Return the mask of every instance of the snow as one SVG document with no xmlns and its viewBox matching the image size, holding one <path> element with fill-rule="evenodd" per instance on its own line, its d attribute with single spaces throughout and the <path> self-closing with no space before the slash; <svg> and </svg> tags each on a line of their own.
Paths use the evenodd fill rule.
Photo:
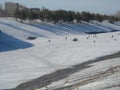
<svg viewBox="0 0 120 90">
<path fill-rule="evenodd" d="M 115 22 L 114 24 L 118 26 L 120 26 L 120 22 Z"/>
<path fill-rule="evenodd" d="M 112 24 L 107 21 L 102 21 L 104 22 L 98 23 L 97 24 L 106 28 L 110 28 L 109 29 L 114 31 L 115 30 L 120 30 L 120 27 L 116 25 Z"/>
<path fill-rule="evenodd" d="M 15 22 L 17 21 L 13 20 L 12 21 L 8 19 L 9 20 L 5 19 L 6 20 L 2 19 L 0 21 L 1 29 L 3 29 L 3 33 L 4 32 L 9 35 L 15 36 L 16 38 L 23 39 L 27 39 L 28 36 L 34 36 L 45 37 L 56 36 L 56 35 L 48 31 L 47 31 L 33 27 L 29 25 L 20 23 L 21 22 Z"/>
<path fill-rule="evenodd" d="M 33 46 L 34 45 L 27 42 L 17 39 L 4 33 L 1 33 L 0 36 L 0 52 L 3 52 L 12 50 L 21 49 L 28 48 Z"/>
<path fill-rule="evenodd" d="M 75 86 L 73 86 L 73 88 L 69 90 L 118 90 L 120 89 L 119 84 L 120 86 L 120 65 L 119 67 L 120 63 L 119 58 L 115 58 L 117 59 L 112 59 L 99 62 L 92 64 L 92 67 L 86 69 L 73 74 L 72 74 L 66 78 L 57 82 L 55 82 L 47 86 L 48 90 L 52 90 L 56 88 L 64 87 L 64 86 L 75 85 Z M 79 83 L 83 81 L 84 84 L 86 80 L 86 83 L 88 79 L 89 80 L 91 80 L 91 77 L 103 72 L 111 68 L 118 66 L 119 68 L 118 70 L 114 71 L 114 73 L 106 75 L 107 76 L 102 76 L 102 74 L 100 78 L 98 78 L 98 80 L 91 82 L 87 84 L 87 82 L 85 85 L 82 85 L 82 82 L 80 85 Z M 42 89 L 37 89 L 40 90 L 44 90 L 44 88 L 40 88 Z M 78 85 L 76 85 L 75 84 L 76 84 Z"/>
<path fill-rule="evenodd" d="M 120 51 L 120 37 L 117 32 L 112 32 L 100 34 L 97 34 L 97 38 L 92 35 L 88 36 L 89 35 L 85 33 L 87 32 L 92 32 L 96 31 L 97 28 L 99 32 L 102 31 L 109 32 L 111 27 L 118 30 L 120 27 L 112 24 L 101 23 L 102 26 L 101 26 L 94 24 L 59 24 L 41 23 L 23 24 L 19 22 L 17 22 L 13 19 L 10 19 L 0 18 L 0 30 L 1 28 L 2 32 L 0 35 L 0 89 L 6 89 L 13 88 L 20 84 L 21 83 L 37 78 L 44 75 L 55 71 L 60 69 L 69 67 L 72 65 L 80 64 L 80 63 L 97 58 L 98 57 L 115 53 L 119 51 Z M 34 40 L 26 40 L 28 36 L 35 36 L 38 38 Z M 73 38 L 78 38 L 79 42 L 72 42 Z M 112 35 L 114 35 L 114 38 L 111 38 Z M 67 36 L 67 40 L 66 41 L 65 36 Z M 103 24 L 107 25 L 106 28 Z M 49 43 L 48 40 L 52 40 Z M 107 63 L 103 64 L 107 66 Z M 89 39 L 85 38 L 89 37 Z M 119 61 L 115 61 L 118 62 L 119 65 Z M 93 71 L 96 69 L 92 69 Z M 99 65 L 94 65 L 97 66 Z M 101 67 L 100 65 L 99 68 Z M 92 70 L 87 70 L 90 71 Z"/>
</svg>

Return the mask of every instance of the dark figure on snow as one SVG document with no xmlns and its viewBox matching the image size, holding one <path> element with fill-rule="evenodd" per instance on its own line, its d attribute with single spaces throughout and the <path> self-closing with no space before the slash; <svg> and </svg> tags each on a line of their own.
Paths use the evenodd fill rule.
<svg viewBox="0 0 120 90">
<path fill-rule="evenodd" d="M 117 41 L 116 37 L 114 40 L 115 41 Z"/>
<path fill-rule="evenodd" d="M 90 39 L 88 37 L 85 39 Z"/>
<path fill-rule="evenodd" d="M 51 40 L 47 40 L 50 42 L 51 42 Z"/>
<path fill-rule="evenodd" d="M 88 35 L 88 38 L 90 38 L 90 35 Z"/>
<path fill-rule="evenodd" d="M 93 42 L 96 43 L 95 39 Z"/>
<path fill-rule="evenodd" d="M 97 38 L 97 34 L 95 34 L 95 38 Z"/>
<path fill-rule="evenodd" d="M 112 34 L 112 39 L 114 37 Z"/>
<path fill-rule="evenodd" d="M 67 40 L 67 37 L 64 38 Z"/>
</svg>

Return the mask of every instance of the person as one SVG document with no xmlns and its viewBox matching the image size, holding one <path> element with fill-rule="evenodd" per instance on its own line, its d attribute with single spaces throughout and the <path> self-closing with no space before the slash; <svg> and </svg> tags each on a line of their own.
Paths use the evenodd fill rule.
<svg viewBox="0 0 120 90">
<path fill-rule="evenodd" d="M 114 40 L 115 41 L 117 41 L 116 37 Z"/>
<path fill-rule="evenodd" d="M 88 38 L 90 38 L 90 35 L 88 35 Z"/>
<path fill-rule="evenodd" d="M 67 40 L 67 37 L 64 38 Z"/>
<path fill-rule="evenodd" d="M 112 39 L 114 37 L 112 34 Z"/>
<path fill-rule="evenodd" d="M 85 39 L 90 39 L 88 37 Z"/>
<path fill-rule="evenodd" d="M 1 34 L 1 29 L 0 32 Z"/>
<path fill-rule="evenodd" d="M 47 40 L 50 42 L 51 42 L 51 40 Z"/>
</svg>

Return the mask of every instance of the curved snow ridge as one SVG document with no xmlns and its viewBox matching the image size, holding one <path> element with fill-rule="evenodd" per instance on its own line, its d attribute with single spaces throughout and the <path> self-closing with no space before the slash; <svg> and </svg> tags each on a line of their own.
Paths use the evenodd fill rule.
<svg viewBox="0 0 120 90">
<path fill-rule="evenodd" d="M 114 24 L 118 26 L 120 26 L 120 22 L 115 22 Z"/>
<path fill-rule="evenodd" d="M 61 28 L 57 28 L 51 25 L 47 24 L 32 24 L 31 26 L 36 28 L 41 29 L 45 31 L 50 32 L 54 34 L 62 36 L 60 35 L 66 35 L 68 33 L 64 31 L 64 33 Z"/>
<path fill-rule="evenodd" d="M 45 37 L 49 37 L 54 36 L 56 35 L 52 33 L 41 29 L 36 28 L 26 24 L 20 23 L 15 21 L 9 22 L 11 21 L 0 21 L 0 22 L 2 29 L 3 29 L 5 30 L 1 30 L 5 32 L 6 30 L 6 33 L 10 32 L 14 30 L 14 34 L 15 33 L 19 34 L 16 36 L 20 37 L 18 36 L 23 35 L 22 37 L 20 38 L 24 37 L 27 38 L 25 37 L 32 36 Z M 28 35 L 24 35 L 26 33 Z"/>
<path fill-rule="evenodd" d="M 106 21 L 104 21 L 100 23 L 97 24 L 103 26 L 104 27 L 114 31 L 115 30 L 120 30 L 120 26 L 118 26 L 114 24 L 112 24 Z"/>
<path fill-rule="evenodd" d="M 111 24 L 107 22 L 103 22 L 95 24 L 88 23 L 84 24 L 83 23 L 79 24 L 64 24 L 66 23 L 60 24 L 44 23 L 38 23 L 26 24 L 18 22 L 14 19 L 0 19 L 0 26 L 2 30 L 3 28 L 2 32 L 3 31 L 8 34 L 14 36 L 18 38 L 27 38 L 29 36 L 34 36 L 47 38 L 49 37 L 53 38 L 52 37 L 60 36 L 73 35 L 77 35 L 89 33 L 94 33 L 109 32 L 113 30 L 120 30 L 120 27 L 116 25 Z"/>
<path fill-rule="evenodd" d="M 103 27 L 96 24 L 89 23 L 89 24 L 97 27 L 103 30 L 104 31 L 109 32 L 112 31 L 108 28 Z"/>
<path fill-rule="evenodd" d="M 7 26 L 7 29 L 5 30 L 2 31 L 6 31 L 7 30 L 9 33 L 8 29 L 12 28 L 11 29 L 17 30 L 13 32 L 22 32 L 32 35 L 40 37 L 51 37 L 62 36 L 74 34 L 78 34 L 78 32 L 74 33 L 73 34 L 74 31 L 73 29 L 73 32 L 69 32 L 69 31 L 64 29 L 61 27 L 59 27 L 53 24 L 54 25 L 50 24 L 46 24 L 48 23 L 42 24 L 35 24 L 37 23 L 31 24 L 26 24 L 18 22 L 14 20 L 11 20 L 11 22 L 8 18 L 8 20 L 4 19 L 2 19 L 1 18 L 0 23 L 2 27 L 2 29 L 6 28 Z"/>
</svg>

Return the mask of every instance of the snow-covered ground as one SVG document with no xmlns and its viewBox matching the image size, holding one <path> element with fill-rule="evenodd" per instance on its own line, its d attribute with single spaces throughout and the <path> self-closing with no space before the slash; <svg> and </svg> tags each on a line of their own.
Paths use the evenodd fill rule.
<svg viewBox="0 0 120 90">
<path fill-rule="evenodd" d="M 94 24 L 60 24 L 55 25 L 53 24 L 41 24 L 37 23 L 33 24 L 23 24 L 19 22 L 17 22 L 13 19 L 6 19 L 0 18 L 0 30 L 1 28 L 2 32 L 0 35 L 0 89 L 4 89 L 13 88 L 22 83 L 39 77 L 57 70 L 69 67 L 73 65 L 79 64 L 102 56 L 112 54 L 117 52 L 120 51 L 120 37 L 119 32 L 112 32 L 100 34 L 97 34 L 97 38 L 95 35 L 89 35 L 85 33 L 88 32 L 93 32 L 97 31 L 102 32 L 102 31 L 107 32 L 113 30 L 119 30 L 120 26 L 116 26 L 115 24 L 111 24 L 107 22 L 105 22 L 99 23 L 102 25 Z M 92 65 L 96 68 L 91 68 L 81 72 L 77 72 L 81 74 L 74 76 L 77 80 L 77 76 L 85 74 L 84 72 L 87 72 L 89 76 L 91 69 L 94 74 L 97 71 L 101 70 L 101 67 L 106 69 L 111 65 L 120 65 L 120 63 L 119 58 L 115 59 L 115 63 L 112 59 L 111 63 L 110 61 L 105 61 L 101 64 L 97 63 L 98 64 Z M 26 39 L 30 36 L 35 36 L 38 38 L 34 40 L 28 40 Z M 72 42 L 73 38 L 78 38 L 78 42 Z M 102 80 L 101 82 L 96 85 L 101 85 Z M 66 41 L 65 36 L 67 36 L 67 40 Z M 100 65 L 103 64 L 103 67 L 98 65 Z M 51 39 L 51 42 L 47 41 Z M 91 86 L 95 84 L 94 83 L 90 85 Z M 89 85 L 84 87 L 83 88 L 90 86 Z M 57 83 L 56 81 L 56 85 L 57 87 Z M 100 68 L 96 69 L 98 67 Z"/>
<path fill-rule="evenodd" d="M 120 62 L 120 58 L 115 58 L 117 59 L 112 59 L 91 64 L 92 67 L 86 69 L 73 74 L 72 74 L 66 78 L 57 82 L 55 82 L 43 88 L 39 89 L 36 90 L 46 90 L 44 89 L 53 90 L 67 90 L 65 89 L 70 90 L 119 90 L 120 88 Z"/>
</svg>

